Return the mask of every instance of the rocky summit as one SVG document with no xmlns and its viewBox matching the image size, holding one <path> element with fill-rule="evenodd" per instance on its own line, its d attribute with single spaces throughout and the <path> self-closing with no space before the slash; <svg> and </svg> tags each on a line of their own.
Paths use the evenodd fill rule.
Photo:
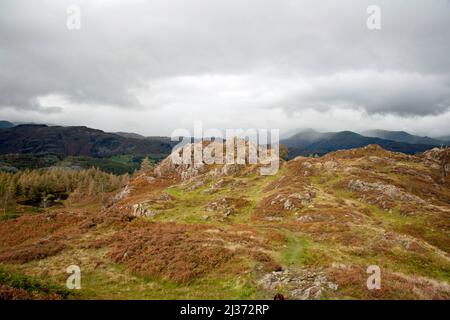
<svg viewBox="0 0 450 320">
<path fill-rule="evenodd" d="M 263 176 L 259 174 L 259 165 L 218 164 L 197 166 L 175 164 L 168 158 L 152 169 L 135 175 L 122 189 L 111 193 L 99 200 L 64 201 L 63 206 L 47 208 L 41 212 L 5 220 L 0 223 L 0 264 L 6 270 L 63 284 L 66 278 L 65 267 L 75 264 L 81 267 L 83 288 L 78 292 L 82 298 L 215 299 L 272 299 L 276 295 L 291 299 L 450 299 L 450 148 L 437 148 L 415 155 L 387 151 L 374 144 L 360 148 L 333 152 L 321 157 L 298 157 L 288 161 L 280 160 L 280 168 L 275 175 Z M 379 288 L 369 288 L 371 266 L 379 268 L 381 279 Z"/>
</svg>

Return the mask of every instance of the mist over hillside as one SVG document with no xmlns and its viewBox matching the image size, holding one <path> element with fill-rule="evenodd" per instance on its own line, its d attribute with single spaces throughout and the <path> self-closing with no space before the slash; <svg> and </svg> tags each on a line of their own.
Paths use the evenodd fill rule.
<svg viewBox="0 0 450 320">
<path fill-rule="evenodd" d="M 321 133 L 311 129 L 306 129 L 288 138 L 281 140 L 280 143 L 284 144 L 289 149 L 289 157 L 319 155 L 324 155 L 332 151 L 343 150 L 367 146 L 370 144 L 376 144 L 388 150 L 410 154 L 418 153 L 446 143 L 434 139 L 418 137 L 404 133 L 401 137 L 407 136 L 411 139 L 403 139 L 399 138 L 393 133 L 391 134 L 387 131 L 376 131 L 385 133 L 385 138 L 371 137 L 374 133 L 368 133 L 367 136 L 359 134 L 349 131 Z"/>
</svg>

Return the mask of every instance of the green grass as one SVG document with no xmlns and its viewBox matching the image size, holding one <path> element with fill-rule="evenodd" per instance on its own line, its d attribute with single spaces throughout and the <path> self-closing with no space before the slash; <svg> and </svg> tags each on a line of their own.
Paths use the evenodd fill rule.
<svg viewBox="0 0 450 320">
<path fill-rule="evenodd" d="M 2 210 L 1 209 L 0 216 L 0 221 L 5 221 L 10 219 L 14 219 L 26 214 L 36 214 L 43 213 L 45 210 L 41 208 L 30 206 L 20 206 L 20 208 L 16 206 L 16 207 L 7 209 L 6 213 Z"/>
<path fill-rule="evenodd" d="M 311 179 L 312 184 L 324 187 L 330 187 L 336 184 L 344 179 L 346 177 L 341 173 L 332 172 L 328 176 L 323 174 L 323 173 L 319 176 L 312 176 Z"/>
<path fill-rule="evenodd" d="M 282 249 L 279 253 L 279 262 L 283 265 L 287 267 L 294 267 L 298 268 L 303 267 L 307 265 L 315 264 L 319 258 L 316 253 L 312 249 L 313 245 L 311 241 L 307 239 L 304 235 L 287 231 L 285 233 L 288 239 L 287 242 L 286 247 Z"/>
<path fill-rule="evenodd" d="M 155 218 L 156 221 L 168 221 L 172 220 L 185 223 L 205 223 L 206 221 L 201 218 L 205 215 L 211 216 L 212 212 L 206 211 L 205 207 L 207 203 L 217 198 L 217 194 L 207 195 L 202 192 L 208 188 L 208 184 L 195 190 L 184 190 L 177 186 L 166 189 L 168 194 L 175 198 L 174 202 L 175 206 L 169 209 L 164 209 L 158 210 L 159 214 Z"/>
<path fill-rule="evenodd" d="M 248 205 L 238 209 L 229 217 L 231 223 L 246 223 L 251 222 L 251 218 L 256 204 L 269 193 L 262 193 L 261 190 L 275 180 L 281 177 L 285 170 L 282 166 L 276 175 L 263 177 L 256 174 L 240 177 L 234 177 L 232 182 L 227 184 L 216 192 L 211 194 L 207 194 L 203 191 L 207 190 L 221 178 L 217 178 L 194 190 L 182 189 L 178 186 L 171 187 L 166 190 L 168 194 L 174 197 L 175 207 L 158 211 L 161 213 L 154 219 L 157 221 L 172 221 L 187 223 L 213 223 L 222 225 L 227 223 L 223 221 L 217 221 L 222 219 L 222 212 L 220 210 L 216 212 L 210 212 L 205 209 L 208 203 L 227 197 L 236 199 L 243 198 L 248 201 Z M 233 190 L 230 183 L 240 183 L 244 183 L 246 186 L 242 188 L 237 188 Z M 204 220 L 202 216 L 209 216 L 209 220 Z"/>
<path fill-rule="evenodd" d="M 166 209 L 162 209 L 157 205 L 151 205 L 149 206 L 157 211 L 158 215 L 150 220 L 162 222 L 173 221 L 180 223 L 199 223 L 214 224 L 222 226 L 226 226 L 230 223 L 252 223 L 252 216 L 257 203 L 263 199 L 263 198 L 278 190 L 270 190 L 266 192 L 260 191 L 277 179 L 284 175 L 285 171 L 285 167 L 281 167 L 276 175 L 268 176 L 260 176 L 258 173 L 244 176 L 233 177 L 231 181 L 223 187 L 217 190 L 217 192 L 209 194 L 204 192 L 209 189 L 222 178 L 216 178 L 193 190 L 181 188 L 180 186 L 173 186 L 166 189 L 166 192 L 174 198 L 173 202 L 176 206 Z M 223 210 L 211 211 L 206 210 L 208 203 L 221 200 L 225 197 L 235 199 L 244 199 L 248 201 L 247 205 L 235 209 L 232 215 L 226 220 L 223 219 Z M 244 187 L 235 188 L 231 187 L 233 183 L 244 183 Z M 204 220 L 203 216 L 208 216 L 208 219 Z"/>
<path fill-rule="evenodd" d="M 47 295 L 57 294 L 63 298 L 76 298 L 77 294 L 59 285 L 48 282 L 37 277 L 32 277 L 20 274 L 10 270 L 4 266 L 0 266 L 0 284 L 9 286 L 18 289 L 23 289 L 30 293 L 40 294 Z"/>
<path fill-rule="evenodd" d="M 186 284 L 181 284 L 171 281 L 143 277 L 128 273 L 123 266 L 117 265 L 109 265 L 107 270 L 95 271 L 83 275 L 82 282 L 81 297 L 85 299 L 197 299 L 252 299 L 261 298 L 257 292 L 252 279 L 252 275 L 240 275 L 212 273 L 206 276 Z"/>
<path fill-rule="evenodd" d="M 52 278 L 56 285 L 52 287 L 45 283 L 44 287 L 59 288 L 57 284 L 64 285 L 68 276 L 65 272 L 65 266 L 74 263 L 74 256 L 81 269 L 81 289 L 75 292 L 76 298 L 85 299 L 262 299 L 261 293 L 256 290 L 253 273 L 240 273 L 236 271 L 236 265 L 230 264 L 220 271 L 212 270 L 208 274 L 187 283 L 180 283 L 155 277 L 144 277 L 133 273 L 128 270 L 126 265 L 114 263 L 108 258 L 106 249 L 89 249 L 63 252 L 55 256 L 41 260 L 37 260 L 21 265 L 7 265 L 9 274 L 27 274 L 21 278 L 30 279 Z M 246 269 L 252 270 L 253 261 L 243 260 L 240 266 L 245 263 Z M 47 266 L 44 272 L 42 265 Z"/>
<path fill-rule="evenodd" d="M 399 207 L 395 207 L 390 211 L 385 211 L 381 209 L 375 205 L 369 205 L 368 203 L 367 207 L 371 210 L 372 214 L 386 226 L 394 228 L 399 227 L 406 224 L 420 224 L 424 223 L 424 218 L 416 216 L 409 216 L 401 215 L 400 212 Z"/>
</svg>

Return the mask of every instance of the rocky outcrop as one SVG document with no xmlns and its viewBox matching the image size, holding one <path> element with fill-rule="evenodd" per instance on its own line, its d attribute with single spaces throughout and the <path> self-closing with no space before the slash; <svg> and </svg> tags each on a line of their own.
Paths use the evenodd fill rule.
<svg viewBox="0 0 450 320">
<path fill-rule="evenodd" d="M 232 215 L 235 211 L 231 199 L 223 198 L 222 199 L 208 203 L 205 209 L 210 212 L 221 212 L 223 213 L 223 217 L 226 218 Z"/>
<path fill-rule="evenodd" d="M 126 185 L 122 190 L 113 197 L 113 201 L 114 203 L 124 199 L 127 198 L 132 190 L 132 188 L 128 185 Z"/>
<path fill-rule="evenodd" d="M 328 280 L 324 272 L 307 270 L 294 271 L 286 270 L 281 271 L 276 271 L 266 274 L 258 280 L 258 285 L 266 291 L 272 293 L 276 293 L 280 291 L 287 292 L 287 298 L 291 299 L 306 300 L 313 300 L 320 299 L 323 294 L 328 291 L 335 291 L 338 289 L 338 285 Z"/>
<path fill-rule="evenodd" d="M 156 216 L 157 212 L 151 209 L 144 203 L 139 203 L 131 206 L 131 216 L 136 217 L 147 217 L 152 218 Z"/>
<path fill-rule="evenodd" d="M 234 160 L 227 164 L 226 155 L 226 143 L 204 141 L 188 144 L 173 151 L 171 155 L 164 160 L 156 167 L 155 172 L 157 177 L 168 176 L 174 174 L 180 177 L 182 181 L 186 181 L 201 175 L 206 174 L 213 177 L 227 176 L 231 176 L 240 174 L 243 167 L 256 169 L 261 166 L 265 166 L 271 163 L 275 159 L 279 159 L 276 153 L 270 150 L 263 157 L 262 149 L 253 142 L 246 141 L 242 143 L 245 147 L 244 155 L 241 160 L 236 157 L 238 153 L 236 148 L 237 142 L 235 143 Z M 249 150 L 258 154 L 258 159 L 249 159 Z M 223 150 L 222 157 L 216 157 L 215 150 Z M 204 158 L 212 151 L 208 159 Z M 220 158 L 222 161 L 215 161 Z M 252 163 L 256 160 L 257 163 Z M 185 154 L 187 151 L 187 157 Z"/>
<path fill-rule="evenodd" d="M 324 169 L 328 171 L 331 171 L 336 169 L 338 165 L 337 162 L 333 161 L 326 161 L 323 165 Z"/>
<path fill-rule="evenodd" d="M 397 201 L 411 201 L 419 204 L 423 204 L 426 202 L 418 197 L 414 195 L 405 192 L 401 189 L 393 185 L 385 184 L 378 182 L 374 182 L 372 183 L 357 179 L 358 180 L 350 180 L 348 183 L 348 189 L 354 192 L 365 193 L 369 193 L 373 196 L 377 196 L 381 199 L 386 197 L 390 200 Z"/>
<path fill-rule="evenodd" d="M 450 148 L 433 148 L 433 149 L 423 153 L 423 156 L 427 165 L 431 168 L 439 171 L 440 177 L 441 182 L 448 182 L 450 175 L 449 176 L 450 170 Z"/>
<path fill-rule="evenodd" d="M 300 191 L 302 192 L 293 193 L 287 196 L 282 194 L 277 195 L 270 203 L 271 206 L 276 206 L 281 203 L 284 210 L 294 211 L 300 209 L 309 204 L 316 195 L 314 191 Z"/>
</svg>

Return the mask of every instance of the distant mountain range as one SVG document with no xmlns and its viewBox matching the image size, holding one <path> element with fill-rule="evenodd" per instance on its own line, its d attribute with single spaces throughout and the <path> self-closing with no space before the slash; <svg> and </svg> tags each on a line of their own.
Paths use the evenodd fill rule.
<svg viewBox="0 0 450 320">
<path fill-rule="evenodd" d="M 446 135 L 448 136 L 442 136 L 435 138 L 441 141 L 445 141 L 447 144 L 448 146 L 450 143 L 450 135 Z"/>
<path fill-rule="evenodd" d="M 55 154 L 62 158 L 69 156 L 86 156 L 96 158 L 105 158 L 118 155 L 132 155 L 149 156 L 155 159 L 159 159 L 169 155 L 176 142 L 172 142 L 169 137 L 147 137 L 134 133 L 121 132 L 111 133 L 82 126 L 73 126 L 69 127 L 32 124 L 15 125 L 8 121 L 0 121 L 0 155 L 9 154 Z M 323 155 L 332 151 L 362 147 L 371 144 L 377 144 L 388 150 L 412 154 L 430 149 L 437 146 L 450 145 L 448 137 L 437 139 L 412 135 L 406 132 L 400 131 L 372 130 L 359 134 L 351 131 L 331 132 L 322 133 L 311 129 L 305 129 L 281 141 L 288 149 L 290 158 L 300 155 L 306 156 L 313 155 Z"/>
<path fill-rule="evenodd" d="M 338 150 L 362 147 L 371 144 L 377 144 L 387 150 L 412 154 L 430 149 L 437 146 L 446 145 L 450 143 L 430 138 L 416 136 L 403 132 L 387 131 L 379 130 L 369 131 L 362 135 L 351 131 L 331 132 L 322 133 L 311 129 L 306 129 L 288 138 L 284 139 L 280 142 L 288 148 L 290 158 L 298 156 L 321 155 Z"/>
</svg>

